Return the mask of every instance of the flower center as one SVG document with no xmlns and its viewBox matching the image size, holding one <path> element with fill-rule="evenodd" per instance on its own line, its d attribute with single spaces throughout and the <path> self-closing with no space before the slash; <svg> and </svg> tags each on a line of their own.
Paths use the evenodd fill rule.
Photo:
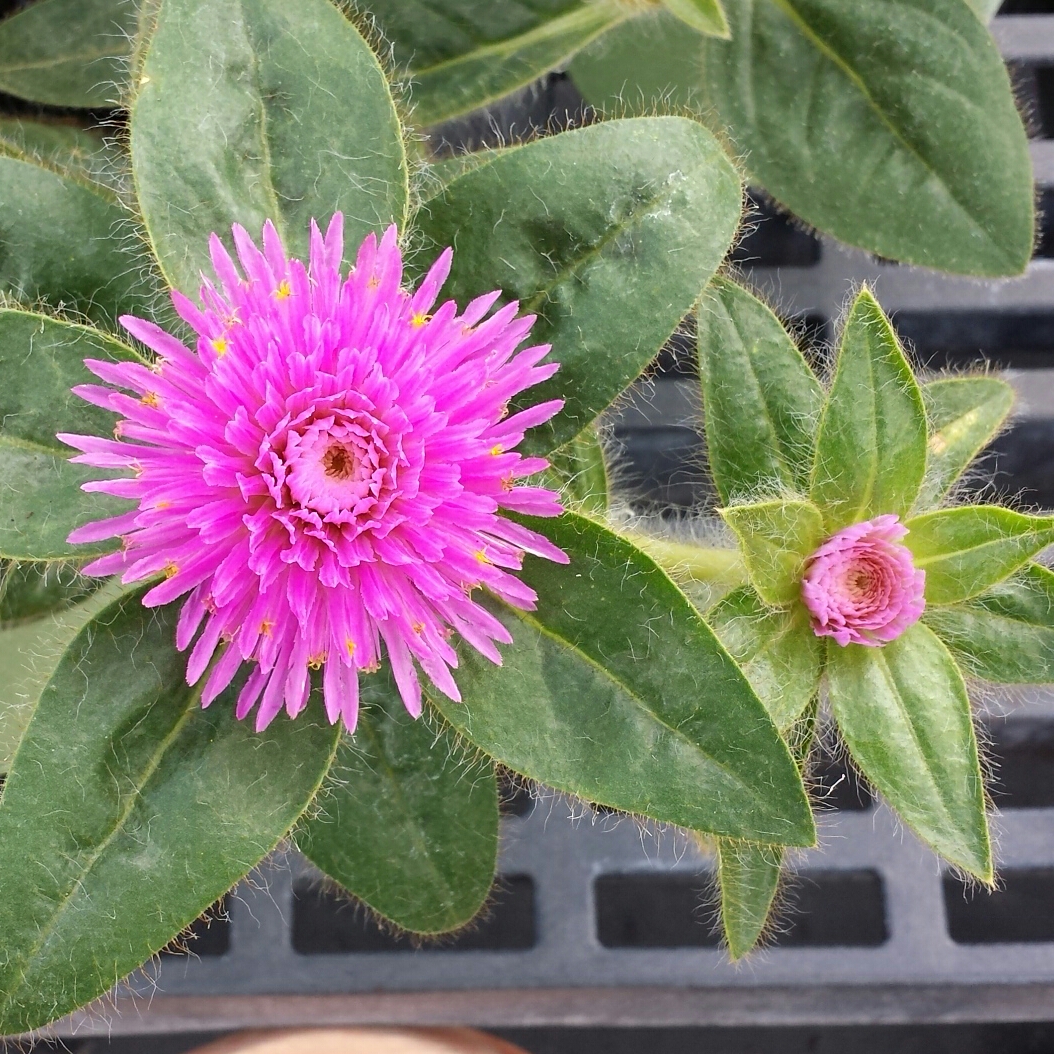
<svg viewBox="0 0 1054 1054">
<path fill-rule="evenodd" d="M 346 447 L 339 443 L 334 443 L 326 451 L 323 457 L 322 462 L 327 476 L 337 480 L 346 480 L 354 473 L 355 459 L 353 453 Z"/>
</svg>

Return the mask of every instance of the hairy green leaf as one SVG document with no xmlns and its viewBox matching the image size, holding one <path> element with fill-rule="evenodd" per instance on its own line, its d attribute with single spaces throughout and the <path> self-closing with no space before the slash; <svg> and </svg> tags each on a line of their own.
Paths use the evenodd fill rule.
<svg viewBox="0 0 1054 1054">
<path fill-rule="evenodd" d="M 783 847 L 723 839 L 718 844 L 718 878 L 720 890 L 720 910 L 722 927 L 730 958 L 735 961 L 749 953 L 759 941 L 767 923 L 779 882 L 783 855 Z"/>
<path fill-rule="evenodd" d="M 335 751 L 339 730 L 328 724 L 318 696 L 294 722 L 282 714 L 262 733 L 235 719 L 233 688 L 202 711 L 198 691 L 185 684 L 185 657 L 174 649 L 175 609 L 145 610 L 137 591 L 106 609 L 79 632 L 45 689 L 19 747 L 0 801 L 0 922 L 4 935 L 4 954 L 0 961 L 0 1034 L 34 1029 L 94 999 L 164 946 L 263 858 L 287 831 L 315 794 Z"/>
<path fill-rule="evenodd" d="M 665 7 L 684 23 L 701 33 L 727 39 L 731 36 L 726 16 L 719 0 L 661 0 Z"/>
<path fill-rule="evenodd" d="M 493 763 L 467 757 L 448 728 L 436 729 L 434 720 L 412 718 L 405 710 L 388 668 L 362 680 L 360 718 L 353 737 L 344 736 L 327 779 L 317 797 L 314 812 L 299 825 L 297 846 L 325 873 L 400 928 L 422 934 L 435 934 L 462 927 L 480 911 L 494 880 L 498 843 L 498 797 Z"/>
<path fill-rule="evenodd" d="M 588 800 L 696 830 L 779 844 L 811 844 L 815 832 L 797 768 L 764 708 L 739 669 L 683 595 L 645 554 L 599 525 L 569 513 L 555 521 L 531 521 L 572 558 L 567 567 L 528 557 L 522 577 L 540 596 L 536 612 L 501 609 L 515 643 L 503 650 L 503 669 L 464 647 L 458 677 L 463 704 L 432 696 L 444 716 L 472 742 L 515 771 Z"/>
<path fill-rule="evenodd" d="M 570 501 L 576 510 L 586 514 L 601 517 L 606 513 L 609 503 L 609 483 L 603 448 L 595 429 L 591 426 L 549 455 L 550 468 L 546 474 L 552 487 L 560 489 L 565 499 Z"/>
<path fill-rule="evenodd" d="M 0 561 L 0 630 L 17 624 L 31 621 L 68 608 L 86 599 L 103 584 L 103 579 L 82 576 L 75 565 L 59 563 L 19 563 L 11 561 Z"/>
<path fill-rule="evenodd" d="M 558 376 L 529 391 L 529 403 L 563 397 L 566 406 L 552 421 L 531 431 L 524 444 L 533 453 L 545 453 L 578 435 L 643 370 L 691 308 L 723 257 L 738 225 L 741 193 L 738 177 L 715 138 L 699 125 L 681 118 L 644 118 L 602 123 L 497 153 L 488 163 L 454 180 L 419 211 L 417 222 L 434 247 L 455 246 L 453 268 L 445 291 L 461 303 L 496 287 L 538 316 L 531 339 L 553 344 L 552 357 L 562 363 Z"/>
<path fill-rule="evenodd" d="M 806 709 L 818 690 L 824 655 L 823 642 L 813 633 L 807 612 L 803 605 L 795 604 L 788 609 L 775 609 L 766 606 L 752 586 L 746 586 L 735 590 L 707 612 L 706 618 L 722 643 L 736 661 L 780 730 L 787 731 Z"/>
<path fill-rule="evenodd" d="M 807 490 L 816 428 L 824 398 L 820 384 L 785 329 L 768 307 L 742 287 L 720 276 L 709 285 L 698 307 L 698 340 L 709 465 L 722 500 L 748 499 L 766 491 Z"/>
<path fill-rule="evenodd" d="M 931 508 L 943 498 L 983 447 L 987 445 L 1002 426 L 1013 405 L 1014 391 L 1008 383 L 993 377 L 945 378 L 923 385 L 921 390 L 929 422 L 926 475 L 916 504 L 919 509 Z"/>
<path fill-rule="evenodd" d="M 62 174 L 85 179 L 116 191 L 121 187 L 124 159 L 119 144 L 95 131 L 63 119 L 27 118 L 0 116 L 0 148 L 4 153 L 34 161 Z"/>
<path fill-rule="evenodd" d="M 1026 140 L 1002 59 L 989 33 L 963 0 L 869 0 L 736 0 L 727 7 L 733 38 L 727 43 L 707 38 L 701 81 L 753 176 L 796 215 L 843 240 L 892 258 L 950 271 L 992 275 L 1020 274 L 1032 254 L 1032 176 Z"/>
<path fill-rule="evenodd" d="M 228 239 L 232 222 L 239 222 L 257 239 L 265 218 L 273 220 L 289 253 L 307 260 L 310 218 L 324 227 L 333 211 L 344 211 L 346 259 L 353 259 L 362 237 L 393 222 L 404 226 L 408 192 L 407 167 L 399 123 L 385 76 L 372 51 L 353 26 L 329 0 L 163 0 L 130 113 L 133 174 L 150 238 L 170 284 L 193 296 L 198 289 L 200 270 L 211 271 L 207 240 L 213 231 Z"/>
<path fill-rule="evenodd" d="M 417 0 L 370 0 L 368 5 L 386 39 L 393 43 L 397 63 L 408 66 L 412 76 L 413 120 L 420 125 L 433 124 L 487 104 L 527 84 L 564 61 L 604 31 L 628 17 L 617 5 L 578 0 L 519 0 L 515 3 L 496 3 L 489 0 L 449 0 L 440 5 Z"/>
<path fill-rule="evenodd" d="M 923 839 L 948 860 L 990 885 L 993 879 L 991 849 L 986 817 L 983 784 L 969 703 L 962 676 L 947 649 L 927 626 L 917 622 L 895 640 L 877 649 L 851 644 L 843 648 L 829 641 L 827 673 L 830 702 L 837 724 L 855 762 L 903 819 Z"/>
<path fill-rule="evenodd" d="M 997 506 L 966 506 L 927 513 L 909 520 L 906 525 L 910 531 L 903 541 L 913 553 L 915 565 L 926 572 L 925 597 L 929 604 L 952 604 L 975 596 L 1013 573 L 1044 547 L 1054 542 L 1054 518 L 1027 515 Z"/>
<path fill-rule="evenodd" d="M 137 26 L 138 3 L 134 0 L 39 0 L 25 9 L 0 22 L 0 90 L 36 102 L 58 106 L 104 108 L 118 105 L 126 78 L 132 36 Z"/>
<path fill-rule="evenodd" d="M 104 172 L 107 162 L 101 150 L 94 158 L 84 151 L 86 133 L 69 136 L 64 144 L 52 128 L 45 137 L 25 122 L 9 136 L 0 127 L 0 291 L 31 301 L 43 298 L 55 307 L 73 309 L 97 321 L 112 324 L 119 314 L 140 309 L 160 288 L 149 259 L 135 257 L 144 250 L 129 227 L 129 217 L 112 188 L 89 177 Z"/>
<path fill-rule="evenodd" d="M 95 381 L 82 362 L 88 357 L 114 361 L 136 359 L 135 351 L 99 331 L 18 309 L 0 309 L 0 557 L 21 560 L 83 559 L 95 552 L 107 552 L 107 544 L 70 546 L 65 539 L 72 530 L 88 522 L 127 510 L 127 502 L 79 490 L 81 483 L 105 475 L 103 470 L 68 463 L 75 452 L 55 439 L 56 432 L 106 436 L 112 433 L 116 416 L 79 399 L 70 389 L 76 384 Z"/>
<path fill-rule="evenodd" d="M 800 599 L 804 561 L 818 548 L 824 538 L 823 518 L 819 510 L 809 502 L 789 499 L 733 506 L 719 510 L 721 515 L 738 537 L 752 584 L 764 602 L 775 605 L 787 604 Z"/>
<path fill-rule="evenodd" d="M 919 388 L 890 323 L 871 293 L 866 288 L 858 294 L 845 323 L 832 387 L 820 421 L 810 498 L 821 508 L 829 532 L 883 513 L 905 515 L 915 502 L 925 473 L 927 432 L 925 414 Z"/>
<path fill-rule="evenodd" d="M 949 647 L 970 674 L 995 683 L 1054 683 L 1054 572 L 1033 563 L 1016 575 L 962 604 L 931 607 L 924 614 L 925 621 Z"/>
</svg>

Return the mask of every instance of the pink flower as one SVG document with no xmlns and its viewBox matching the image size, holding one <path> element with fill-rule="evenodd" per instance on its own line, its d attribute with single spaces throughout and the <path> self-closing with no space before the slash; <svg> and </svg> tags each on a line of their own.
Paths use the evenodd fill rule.
<svg viewBox="0 0 1054 1054">
<path fill-rule="evenodd" d="M 847 527 L 833 535 L 808 559 L 802 585 L 803 599 L 812 616 L 812 626 L 816 636 L 832 636 L 841 647 L 851 643 L 874 646 L 893 640 L 919 619 L 925 607 L 924 592 L 925 572 L 915 568 L 910 550 L 898 542 L 908 533 L 896 515 L 884 515 Z"/>
<path fill-rule="evenodd" d="M 368 236 L 347 279 L 341 277 L 343 218 L 337 213 L 324 238 L 312 222 L 309 266 L 288 258 L 273 225 L 264 225 L 262 253 L 240 226 L 233 230 L 244 279 L 214 234 L 209 245 L 219 286 L 203 278 L 201 309 L 174 291 L 175 309 L 198 334 L 196 354 L 154 324 L 126 315 L 121 324 L 161 356 L 155 366 L 87 360 L 86 366 L 105 382 L 139 396 L 92 384 L 74 389 L 85 400 L 123 415 L 113 439 L 61 434 L 60 439 L 84 453 L 73 461 L 129 471 L 129 478 L 91 482 L 83 488 L 134 500 L 138 509 L 73 531 L 72 543 L 120 537 L 122 548 L 85 568 L 92 575 L 122 574 L 124 583 L 165 575 L 142 600 L 150 608 L 186 596 L 178 622 L 176 646 L 190 648 L 187 681 L 194 685 L 212 666 L 201 696 L 205 707 L 231 682 L 244 660 L 256 664 L 237 697 L 236 714 L 241 719 L 260 701 L 255 727 L 264 729 L 283 706 L 294 717 L 308 702 L 310 669 L 321 667 L 328 720 L 354 728 L 358 710 L 358 672 L 380 667 L 382 641 L 405 706 L 416 717 L 422 705 L 415 661 L 443 693 L 458 701 L 452 630 L 499 665 L 496 643 L 512 641 L 503 624 L 472 598 L 481 588 L 520 608 L 533 608 L 537 595 L 514 575 L 527 552 L 566 564 L 566 556 L 543 537 L 500 515 L 502 509 L 546 517 L 561 513 L 557 493 L 517 482 L 547 467 L 547 461 L 514 452 L 526 430 L 551 418 L 563 403 L 548 401 L 509 415 L 510 398 L 553 375 L 558 364 L 540 365 L 548 345 L 516 351 L 534 322 L 512 302 L 485 319 L 500 292 L 478 297 L 460 314 L 451 300 L 429 314 L 449 271 L 453 252 L 447 248 L 413 294 L 402 289 L 402 263 L 394 225 L 381 240 Z"/>
</svg>

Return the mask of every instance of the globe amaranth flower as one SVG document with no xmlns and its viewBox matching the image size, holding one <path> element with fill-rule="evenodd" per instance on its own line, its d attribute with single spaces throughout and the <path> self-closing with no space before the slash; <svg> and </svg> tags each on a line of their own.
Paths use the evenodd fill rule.
<svg viewBox="0 0 1054 1054">
<path fill-rule="evenodd" d="M 61 440 L 83 452 L 74 462 L 129 471 L 129 478 L 89 482 L 84 488 L 134 500 L 138 509 L 73 531 L 71 543 L 121 538 L 122 547 L 84 569 L 95 576 L 121 572 L 125 583 L 165 575 L 142 599 L 150 607 L 184 596 L 175 639 L 180 650 L 191 647 L 186 680 L 199 682 L 223 641 L 227 644 L 203 686 L 206 707 L 233 679 L 244 660 L 256 663 L 236 700 L 239 719 L 259 703 L 255 725 L 262 730 L 283 706 L 292 717 L 307 705 L 310 670 L 321 666 L 326 713 L 353 730 L 358 710 L 358 673 L 380 667 L 382 641 L 404 704 L 413 716 L 422 710 L 416 662 L 439 690 L 456 700 L 454 631 L 495 663 L 502 661 L 495 644 L 512 640 L 504 625 L 471 596 L 481 587 L 512 605 L 531 609 L 537 595 L 515 576 L 526 552 L 564 563 L 567 557 L 542 536 L 500 515 L 502 509 L 548 517 L 561 511 L 555 492 L 519 481 L 547 467 L 547 461 L 515 452 L 527 429 L 548 420 L 562 404 L 551 400 L 509 415 L 510 398 L 553 375 L 558 364 L 542 364 L 548 344 L 517 351 L 534 322 L 512 302 L 486 318 L 500 292 L 473 299 L 461 314 L 451 300 L 429 314 L 450 269 L 452 252 L 446 249 L 413 294 L 402 289 L 402 263 L 395 227 L 365 239 L 347 279 L 342 278 L 343 220 L 337 213 L 324 237 L 312 222 L 309 265 L 287 257 L 274 226 L 264 225 L 261 252 L 241 226 L 232 231 L 244 277 L 214 234 L 210 249 L 218 285 L 203 277 L 201 308 L 174 291 L 175 308 L 198 335 L 196 353 L 152 323 L 126 315 L 121 325 L 160 356 L 155 366 L 87 360 L 87 368 L 110 386 L 81 385 L 78 396 L 122 415 L 113 439 L 61 434 Z"/>
<path fill-rule="evenodd" d="M 831 636 L 842 646 L 852 643 L 877 647 L 896 638 L 920 618 L 925 606 L 924 595 L 925 572 L 915 568 L 911 551 L 899 542 L 908 532 L 896 515 L 883 515 L 846 527 L 825 541 L 807 561 L 802 586 L 803 600 L 812 617 L 812 627 L 817 636 Z"/>
</svg>

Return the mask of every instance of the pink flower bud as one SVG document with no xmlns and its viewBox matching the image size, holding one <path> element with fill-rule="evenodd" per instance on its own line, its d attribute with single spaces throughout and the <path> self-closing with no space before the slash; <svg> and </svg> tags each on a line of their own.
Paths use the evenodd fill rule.
<svg viewBox="0 0 1054 1054">
<path fill-rule="evenodd" d="M 808 559 L 802 585 L 803 599 L 812 616 L 812 626 L 816 636 L 831 636 L 842 646 L 853 643 L 877 647 L 896 638 L 919 619 L 925 607 L 924 592 L 925 572 L 915 568 L 911 551 L 898 541 L 909 532 L 896 515 L 884 515 L 846 527 L 832 536 Z"/>
</svg>

